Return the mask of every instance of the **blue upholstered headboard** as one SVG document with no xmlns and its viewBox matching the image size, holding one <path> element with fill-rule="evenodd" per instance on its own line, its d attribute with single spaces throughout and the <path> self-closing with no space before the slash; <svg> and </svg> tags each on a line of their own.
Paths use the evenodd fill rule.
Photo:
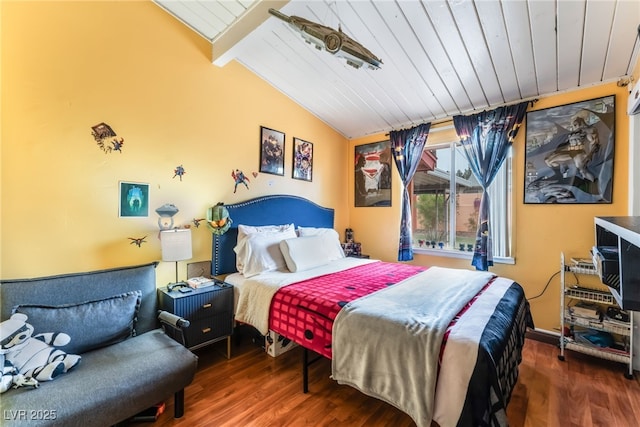
<svg viewBox="0 0 640 427">
<path fill-rule="evenodd" d="M 233 204 L 225 205 L 233 222 L 227 232 L 222 235 L 213 235 L 212 248 L 212 276 L 236 272 L 236 257 L 233 249 L 236 244 L 239 224 L 256 226 L 269 225 L 277 225 L 293 223 L 297 226 L 334 228 L 334 209 L 323 207 L 311 201 L 298 196 L 284 195 L 270 195 L 256 198 Z"/>
</svg>

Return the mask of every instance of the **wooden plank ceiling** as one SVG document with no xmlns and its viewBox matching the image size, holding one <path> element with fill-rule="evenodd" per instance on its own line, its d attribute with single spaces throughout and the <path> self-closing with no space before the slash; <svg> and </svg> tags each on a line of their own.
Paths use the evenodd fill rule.
<svg viewBox="0 0 640 427">
<path fill-rule="evenodd" d="M 450 118 L 455 115 L 490 109 L 500 105 L 611 81 L 624 80 L 631 72 L 639 50 L 640 1 L 633 0 L 323 0 L 262 1 L 257 0 L 153 0 L 160 6 L 211 42 L 213 62 L 217 67 L 236 60 L 346 137 L 353 138 Z M 357 69 L 329 53 L 314 48 L 287 24 L 267 13 L 270 6 L 287 15 L 296 15 L 342 31 L 363 45 L 384 62 L 380 70 Z"/>
</svg>

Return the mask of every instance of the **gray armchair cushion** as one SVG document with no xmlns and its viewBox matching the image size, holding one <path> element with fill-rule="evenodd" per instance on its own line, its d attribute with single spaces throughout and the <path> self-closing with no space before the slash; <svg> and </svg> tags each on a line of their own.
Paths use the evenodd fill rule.
<svg viewBox="0 0 640 427">
<path fill-rule="evenodd" d="M 68 334 L 72 340 L 68 344 L 59 348 L 69 353 L 80 354 L 98 348 L 116 343 L 135 335 L 135 325 L 142 295 L 140 291 L 132 291 L 107 298 L 76 304 L 53 306 L 25 304 L 16 306 L 12 312 L 22 313 L 28 316 L 27 322 L 34 326 L 34 334 L 49 332 L 62 332 Z"/>
<path fill-rule="evenodd" d="M 54 419 L 45 420 L 41 418 L 13 419 L 8 415 L 0 423 L 4 427 L 44 426 L 77 427 L 102 427 L 116 424 L 168 398 L 191 383 L 196 372 L 197 357 L 182 345 L 165 335 L 160 328 L 119 343 L 83 354 L 83 360 L 71 371 L 51 382 L 41 383 L 37 389 L 21 388 L 2 393 L 2 409 L 8 414 L 16 414 L 21 409 L 26 417 L 44 413 Z"/>
</svg>

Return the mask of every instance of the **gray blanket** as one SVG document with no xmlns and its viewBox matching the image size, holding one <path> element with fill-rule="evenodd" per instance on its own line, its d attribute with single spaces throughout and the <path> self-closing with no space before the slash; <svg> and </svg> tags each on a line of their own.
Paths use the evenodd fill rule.
<svg viewBox="0 0 640 427">
<path fill-rule="evenodd" d="M 332 376 L 337 382 L 355 387 L 366 394 L 388 402 L 411 416 L 418 426 L 430 426 L 433 414 L 435 388 L 438 369 L 438 358 L 443 337 L 447 327 L 455 316 L 470 299 L 474 297 L 493 276 L 492 273 L 432 267 L 426 271 L 397 284 L 349 303 L 338 313 L 333 326 L 333 341 Z"/>
</svg>

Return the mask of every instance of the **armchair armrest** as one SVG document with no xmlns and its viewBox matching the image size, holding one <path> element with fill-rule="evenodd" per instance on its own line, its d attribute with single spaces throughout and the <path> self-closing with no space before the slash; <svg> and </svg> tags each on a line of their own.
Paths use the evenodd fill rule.
<svg viewBox="0 0 640 427">
<path fill-rule="evenodd" d="M 190 322 L 186 319 L 171 313 L 163 310 L 158 310 L 158 317 L 159 321 L 163 324 L 171 327 L 175 329 L 184 329 L 190 327 Z"/>
<path fill-rule="evenodd" d="M 158 318 L 165 333 L 166 334 L 186 346 L 184 330 L 190 326 L 190 322 L 188 320 L 167 311 L 159 310 L 158 313 Z M 171 327 L 173 331 L 168 331 L 166 327 Z M 178 334 L 181 337 L 178 340 Z"/>
</svg>

